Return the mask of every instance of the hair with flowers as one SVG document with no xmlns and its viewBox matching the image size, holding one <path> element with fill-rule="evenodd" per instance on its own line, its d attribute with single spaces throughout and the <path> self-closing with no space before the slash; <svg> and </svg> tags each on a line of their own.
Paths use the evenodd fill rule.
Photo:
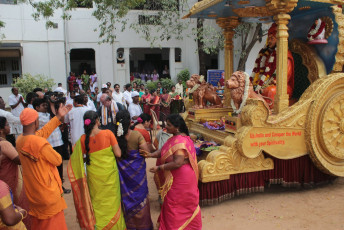
<svg viewBox="0 0 344 230">
<path fill-rule="evenodd" d="M 86 151 L 85 156 L 85 160 L 86 164 L 90 165 L 89 149 L 90 151 L 89 144 L 89 138 L 92 131 L 96 124 L 96 120 L 100 118 L 99 117 L 97 113 L 93 111 L 88 111 L 84 114 L 83 118 L 84 122 L 85 141 L 85 149 Z"/>
</svg>

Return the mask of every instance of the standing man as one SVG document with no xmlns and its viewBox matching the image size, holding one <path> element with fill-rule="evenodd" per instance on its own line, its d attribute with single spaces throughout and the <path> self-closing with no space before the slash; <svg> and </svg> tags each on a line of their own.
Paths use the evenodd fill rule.
<svg viewBox="0 0 344 230">
<path fill-rule="evenodd" d="M 100 128 L 103 129 L 107 129 L 111 130 L 116 136 L 115 132 L 116 114 L 119 110 L 116 103 L 110 96 L 106 94 L 102 94 L 100 98 L 101 106 L 98 110 L 98 114 L 100 118 L 100 122 L 101 124 Z"/>
<path fill-rule="evenodd" d="M 0 116 L 1 116 L 5 117 L 10 126 L 10 134 L 6 136 L 6 138 L 14 147 L 15 145 L 15 127 L 17 126 L 21 126 L 20 120 L 19 117 L 14 116 L 12 113 L 5 110 L 5 103 L 2 97 L 0 95 Z"/>
<path fill-rule="evenodd" d="M 132 99 L 131 94 L 132 88 L 131 84 L 126 84 L 125 87 L 126 89 L 124 93 L 123 92 L 123 96 L 125 100 L 127 107 L 132 103 Z"/>
<path fill-rule="evenodd" d="M 65 89 L 63 89 L 62 84 L 63 83 L 58 83 L 58 87 L 53 91 L 56 92 L 63 93 L 65 96 L 67 94 L 67 90 Z"/>
<path fill-rule="evenodd" d="M 63 195 L 62 182 L 56 167 L 62 163 L 62 157 L 52 147 L 49 143 L 46 138 L 61 124 L 60 120 L 70 111 L 71 106 L 63 106 L 61 105 L 56 116 L 47 123 L 41 130 L 37 131 L 39 126 L 38 113 L 33 109 L 27 108 L 22 111 L 20 115 L 20 120 L 23 127 L 23 134 L 19 136 L 16 143 L 16 147 L 19 154 L 20 160 L 22 166 L 25 191 L 30 207 L 29 213 L 31 217 L 31 229 L 41 229 L 50 230 L 55 229 L 66 230 L 67 228 L 63 210 L 67 208 Z"/>
<path fill-rule="evenodd" d="M 133 91 L 131 95 L 132 97 L 133 103 L 130 104 L 128 108 L 128 110 L 130 114 L 131 119 L 134 123 L 136 122 L 139 115 L 143 113 L 142 110 L 141 106 L 139 104 L 139 93 L 137 91 Z"/>
<path fill-rule="evenodd" d="M 126 104 L 124 97 L 122 92 L 120 92 L 120 86 L 119 84 L 115 84 L 115 90 L 112 94 L 112 97 L 115 102 L 122 104 L 125 108 L 127 107 Z"/>
<path fill-rule="evenodd" d="M 84 129 L 83 116 L 86 111 L 88 111 L 88 108 L 83 105 L 84 103 L 84 98 L 82 95 L 78 95 L 74 97 L 74 105 L 73 109 L 69 112 L 65 118 L 65 123 L 70 123 L 70 129 L 71 139 L 72 147 L 84 133 Z"/>
<path fill-rule="evenodd" d="M 176 93 L 182 97 L 183 97 L 183 86 L 181 78 L 175 86 L 176 88 L 175 92 L 176 90 Z"/>
<path fill-rule="evenodd" d="M 94 93 L 94 90 L 97 86 L 98 88 L 97 79 L 97 75 L 95 71 L 93 72 L 92 73 L 90 77 L 90 87 L 91 93 Z"/>
<path fill-rule="evenodd" d="M 19 117 L 21 112 L 23 111 L 26 105 L 26 104 L 21 94 L 18 93 L 18 89 L 15 87 L 13 87 L 11 91 L 12 91 L 12 93 L 9 97 L 9 104 L 11 108 L 11 112 L 14 116 Z M 20 125 L 16 125 L 14 126 L 13 127 L 14 131 L 13 129 L 15 135 L 18 135 L 22 133 L 22 126 Z"/>
<path fill-rule="evenodd" d="M 101 105 L 100 97 L 103 95 L 101 94 L 107 93 L 105 92 L 109 89 L 108 88 L 106 84 L 102 84 L 101 92 L 97 94 L 97 97 L 98 109 Z"/>
</svg>

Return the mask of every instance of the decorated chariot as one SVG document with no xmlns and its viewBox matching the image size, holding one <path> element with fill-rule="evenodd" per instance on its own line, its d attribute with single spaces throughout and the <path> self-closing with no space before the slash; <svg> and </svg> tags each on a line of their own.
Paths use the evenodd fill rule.
<svg viewBox="0 0 344 230">
<path fill-rule="evenodd" d="M 344 176 L 344 77 L 343 69 L 344 61 L 344 16 L 341 6 L 344 2 L 337 0 L 204 0 L 195 4 L 185 17 L 214 19 L 223 30 L 225 41 L 225 78 L 227 85 L 223 107 L 207 108 L 201 103 L 188 108 L 186 120 L 191 132 L 201 134 L 205 139 L 214 141 L 220 144 L 219 149 L 211 151 L 198 162 L 200 177 L 199 187 L 201 204 L 214 204 L 242 193 L 262 191 L 267 183 L 275 183 L 291 186 L 323 182 Z M 242 22 L 275 23 L 276 51 L 274 55 L 276 65 L 274 77 L 276 91 L 273 99 L 270 103 L 259 96 L 266 78 L 273 78 L 266 75 L 259 79 L 262 84 L 248 84 L 249 78 L 245 73 L 233 73 L 233 43 L 234 29 Z M 225 130 L 212 130 L 201 125 L 199 121 L 208 121 L 225 117 Z M 245 95 L 236 103 L 231 92 L 235 85 L 241 85 Z M 291 68 L 292 74 L 292 93 L 289 92 L 289 74 Z M 201 95 L 207 94 L 206 88 Z M 213 97 L 215 104 L 218 99 Z M 289 57 L 293 62 L 289 64 Z M 205 95 L 201 98 L 204 102 Z"/>
</svg>

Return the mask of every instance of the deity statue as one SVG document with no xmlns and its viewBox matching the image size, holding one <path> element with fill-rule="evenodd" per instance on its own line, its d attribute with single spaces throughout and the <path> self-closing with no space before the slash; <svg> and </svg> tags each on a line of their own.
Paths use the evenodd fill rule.
<svg viewBox="0 0 344 230">
<path fill-rule="evenodd" d="M 232 74 L 232 75 L 229 80 L 226 81 L 226 87 L 230 90 L 231 100 L 231 106 L 235 114 L 239 114 L 245 105 L 248 98 L 260 100 L 262 101 L 268 110 L 269 110 L 269 106 L 261 95 L 254 92 L 252 83 L 249 79 L 249 75 L 245 72 L 241 71 L 237 71 Z"/>
<path fill-rule="evenodd" d="M 255 65 L 250 79 L 253 85 L 254 91 L 269 99 L 265 100 L 269 103 L 274 100 L 274 97 L 276 93 L 276 61 L 277 63 L 276 54 L 276 50 L 277 36 L 276 38 L 277 30 L 277 26 L 274 22 L 269 29 L 268 32 L 267 44 L 261 49 L 255 62 Z M 294 87 L 294 62 L 293 57 L 290 51 L 288 49 L 288 55 L 287 88 L 287 92 L 289 96 L 289 100 L 292 96 Z M 273 107 L 273 103 L 271 103 L 270 108 L 271 110 Z"/>
<path fill-rule="evenodd" d="M 324 44 L 328 43 L 328 42 L 325 37 L 326 28 L 326 24 L 321 18 L 317 18 L 314 23 L 309 30 L 308 33 L 307 37 L 309 45 L 310 44 Z"/>
</svg>

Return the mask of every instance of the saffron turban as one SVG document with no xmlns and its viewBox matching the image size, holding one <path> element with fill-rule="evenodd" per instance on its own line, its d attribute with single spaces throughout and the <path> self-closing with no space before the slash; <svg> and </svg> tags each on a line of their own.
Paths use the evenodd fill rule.
<svg viewBox="0 0 344 230">
<path fill-rule="evenodd" d="M 30 108 L 26 108 L 21 112 L 20 117 L 20 121 L 23 126 L 29 125 L 30 124 L 37 120 L 38 116 L 39 116 L 36 110 Z"/>
<path fill-rule="evenodd" d="M 277 24 L 275 23 L 273 23 L 269 29 L 268 32 L 268 36 L 270 36 L 271 35 L 276 36 L 277 32 Z"/>
</svg>

